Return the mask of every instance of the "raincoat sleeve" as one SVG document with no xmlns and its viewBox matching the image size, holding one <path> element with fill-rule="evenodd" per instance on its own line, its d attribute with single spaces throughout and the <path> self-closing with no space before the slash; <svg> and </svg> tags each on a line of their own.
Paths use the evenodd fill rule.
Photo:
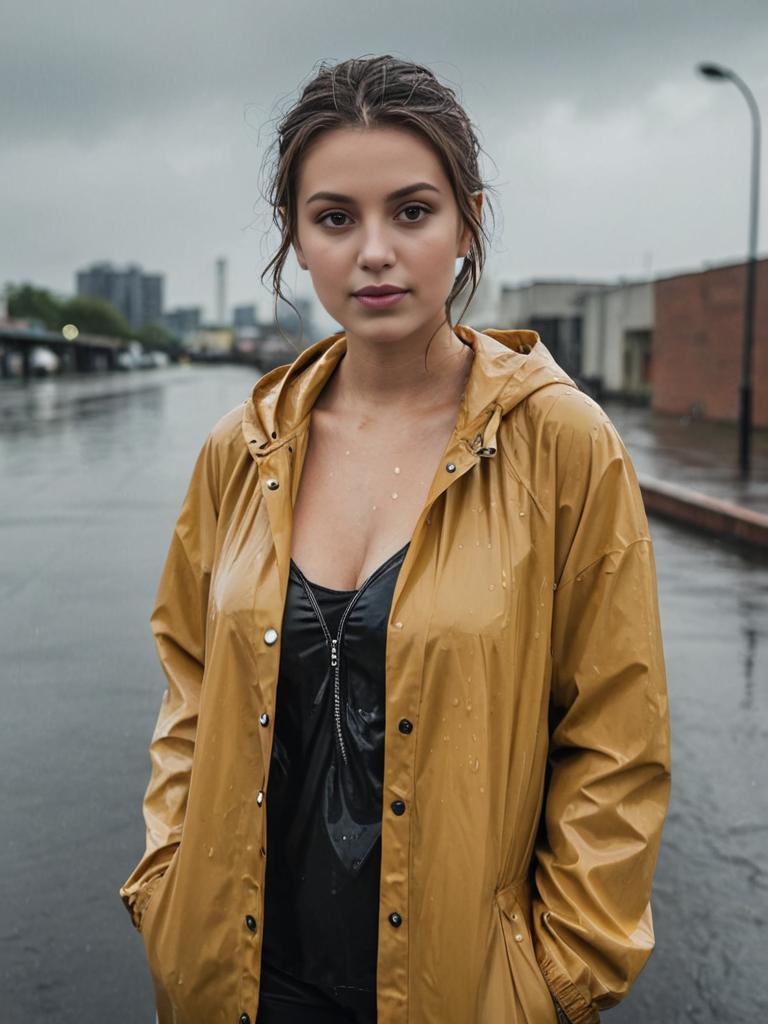
<svg viewBox="0 0 768 1024">
<path fill-rule="evenodd" d="M 550 749 L 542 819 L 534 851 L 532 921 L 535 957 L 554 998 L 572 1024 L 600 1021 L 599 1011 L 614 1006 L 626 995 L 653 949 L 654 937 L 650 900 L 653 878 L 670 791 L 671 769 L 667 689 L 658 603 L 655 559 L 640 489 L 631 460 L 613 424 L 595 402 L 578 392 L 558 400 L 552 410 L 557 437 L 553 445 L 558 483 L 555 584 L 551 646 Z"/>
<path fill-rule="evenodd" d="M 167 681 L 149 748 L 151 767 L 150 778 L 142 803 L 147 842 L 144 855 L 118 892 L 138 930 L 153 889 L 162 876 L 180 842 L 183 827 L 197 727 L 199 700 L 204 668 L 208 594 L 217 523 L 217 475 L 214 441 L 211 433 L 199 452 L 168 550 L 150 620 L 156 651 Z"/>
</svg>

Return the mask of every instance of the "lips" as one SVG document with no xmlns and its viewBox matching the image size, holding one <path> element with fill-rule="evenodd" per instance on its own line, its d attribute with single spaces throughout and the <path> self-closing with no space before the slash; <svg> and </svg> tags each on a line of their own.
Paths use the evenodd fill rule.
<svg viewBox="0 0 768 1024">
<path fill-rule="evenodd" d="M 380 290 L 372 294 L 368 292 L 355 293 L 354 296 L 361 305 L 373 310 L 380 309 L 387 309 L 398 304 L 406 298 L 408 294 L 408 290 L 396 290 L 382 291 Z"/>
<path fill-rule="evenodd" d="M 367 286 L 353 293 L 354 297 L 367 296 L 373 296 L 375 297 L 394 294 L 403 294 L 408 290 L 392 285 L 382 285 L 380 286 Z"/>
</svg>

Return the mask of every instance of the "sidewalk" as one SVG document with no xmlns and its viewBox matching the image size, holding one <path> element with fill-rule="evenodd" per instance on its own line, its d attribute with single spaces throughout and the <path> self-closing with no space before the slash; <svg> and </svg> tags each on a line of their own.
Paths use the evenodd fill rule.
<svg viewBox="0 0 768 1024">
<path fill-rule="evenodd" d="M 616 427 L 631 457 L 639 478 L 647 510 L 722 536 L 727 536 L 768 549 L 768 430 L 753 431 L 750 480 L 742 481 L 738 467 L 738 428 L 734 425 L 718 424 L 655 413 L 646 407 L 634 407 L 607 401 L 601 405 Z"/>
</svg>

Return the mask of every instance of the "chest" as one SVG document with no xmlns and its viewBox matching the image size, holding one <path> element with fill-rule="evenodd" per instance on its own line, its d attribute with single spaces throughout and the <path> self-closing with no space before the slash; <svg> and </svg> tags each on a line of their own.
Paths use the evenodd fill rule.
<svg viewBox="0 0 768 1024">
<path fill-rule="evenodd" d="M 357 589 L 381 563 L 408 542 L 427 499 L 430 487 L 453 428 L 455 416 L 440 416 L 420 425 L 391 423 L 380 427 L 363 422 L 343 428 L 314 413 L 294 508 L 291 556 L 309 579 L 335 589 Z"/>
</svg>

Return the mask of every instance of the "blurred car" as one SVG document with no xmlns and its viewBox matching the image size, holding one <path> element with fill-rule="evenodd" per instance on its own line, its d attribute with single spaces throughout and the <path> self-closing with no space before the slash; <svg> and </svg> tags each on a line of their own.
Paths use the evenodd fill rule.
<svg viewBox="0 0 768 1024">
<path fill-rule="evenodd" d="M 164 367 L 169 365 L 169 358 L 165 352 L 158 350 L 142 353 L 139 358 L 138 366 L 145 369 L 150 368 L 157 368 Z"/>
<path fill-rule="evenodd" d="M 54 352 L 47 348 L 42 346 L 35 346 L 31 349 L 30 356 L 30 368 L 33 375 L 38 376 L 47 376 L 58 372 L 60 368 L 60 359 Z"/>
</svg>

